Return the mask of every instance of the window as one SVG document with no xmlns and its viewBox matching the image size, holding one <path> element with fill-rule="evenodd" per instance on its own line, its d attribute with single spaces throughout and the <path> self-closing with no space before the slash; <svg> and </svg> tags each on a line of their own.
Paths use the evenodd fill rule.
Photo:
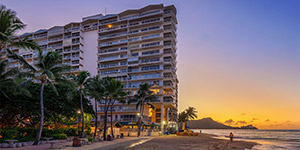
<svg viewBox="0 0 300 150">
<path fill-rule="evenodd" d="M 157 66 L 148 66 L 142 67 L 142 71 L 151 70 L 158 70 L 159 69 L 159 65 L 155 65 Z"/>
<path fill-rule="evenodd" d="M 157 58 L 144 59 L 141 60 L 142 63 L 153 62 L 159 61 L 159 57 L 155 57 Z"/>
<path fill-rule="evenodd" d="M 145 74 L 141 75 L 142 79 L 156 78 L 159 78 L 160 77 L 160 73 L 154 73 L 150 74 Z"/>
<path fill-rule="evenodd" d="M 126 73 L 127 71 L 127 69 L 120 69 L 120 73 Z"/>
<path fill-rule="evenodd" d="M 158 45 L 161 43 L 159 42 L 154 42 L 152 43 L 142 44 L 142 47 L 148 47 Z"/>
<path fill-rule="evenodd" d="M 113 70 L 109 71 L 101 71 L 101 75 L 105 75 L 118 73 L 118 70 Z"/>
<path fill-rule="evenodd" d="M 159 27 L 161 26 L 155 26 L 153 27 L 152 27 L 141 29 L 141 32 L 154 30 L 157 29 L 161 28 Z"/>
<path fill-rule="evenodd" d="M 132 56 L 134 57 L 139 55 L 138 54 L 138 53 L 132 53 L 131 57 Z"/>
<path fill-rule="evenodd" d="M 161 20 L 159 19 L 161 18 L 156 18 L 154 19 L 153 19 L 142 21 L 142 24 L 150 23 L 153 22 Z"/>
<path fill-rule="evenodd" d="M 151 89 L 149 90 L 153 92 L 153 94 L 159 94 L 160 93 L 160 89 Z"/>
<path fill-rule="evenodd" d="M 127 62 L 120 62 L 121 67 L 122 66 L 127 64 Z"/>
<path fill-rule="evenodd" d="M 160 34 L 155 34 L 153 35 L 144 36 L 142 37 L 143 41 L 144 39 L 148 39 L 153 38 L 160 37 Z"/>
<path fill-rule="evenodd" d="M 142 55 L 151 55 L 157 53 L 159 53 L 159 50 L 151 50 L 153 51 L 148 51 L 142 52 Z"/>
<path fill-rule="evenodd" d="M 127 50 L 127 47 L 121 47 L 120 50 Z"/>
</svg>

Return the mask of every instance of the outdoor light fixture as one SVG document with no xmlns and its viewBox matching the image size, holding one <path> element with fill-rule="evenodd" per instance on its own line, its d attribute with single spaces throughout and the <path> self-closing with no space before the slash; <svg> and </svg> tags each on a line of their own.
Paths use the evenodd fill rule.
<svg viewBox="0 0 300 150">
<path fill-rule="evenodd" d="M 137 113 L 138 116 L 140 116 L 140 113 Z"/>
<path fill-rule="evenodd" d="M 166 123 L 164 120 L 163 122 L 164 126 Z"/>
<path fill-rule="evenodd" d="M 77 112 L 79 115 L 81 113 L 79 109 Z"/>
<path fill-rule="evenodd" d="M 113 26 L 110 24 L 107 25 L 109 29 L 110 28 Z"/>
</svg>

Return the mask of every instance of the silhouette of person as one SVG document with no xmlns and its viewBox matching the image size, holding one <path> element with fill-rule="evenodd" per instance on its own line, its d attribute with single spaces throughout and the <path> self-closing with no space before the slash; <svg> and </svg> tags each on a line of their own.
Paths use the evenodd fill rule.
<svg viewBox="0 0 300 150">
<path fill-rule="evenodd" d="M 230 141 L 233 141 L 233 136 L 234 136 L 232 132 L 230 132 L 229 137 L 230 137 Z"/>
</svg>

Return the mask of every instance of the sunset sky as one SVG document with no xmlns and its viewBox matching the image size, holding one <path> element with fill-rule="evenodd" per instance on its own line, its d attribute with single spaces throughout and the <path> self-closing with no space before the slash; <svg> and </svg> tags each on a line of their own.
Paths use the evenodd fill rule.
<svg viewBox="0 0 300 150">
<path fill-rule="evenodd" d="M 210 117 L 220 122 L 235 126 L 252 124 L 261 129 L 300 129 L 300 94 L 299 29 L 299 0 L 176 0 L 163 1 L 155 0 L 86 0 L 82 1 L 66 0 L 0 0 L 0 4 L 4 4 L 18 13 L 18 17 L 28 26 L 24 32 L 36 31 L 41 28 L 49 28 L 55 25 L 64 25 L 70 22 L 79 21 L 84 17 L 100 13 L 104 14 L 105 6 L 108 13 L 119 13 L 128 9 L 138 9 L 150 4 L 162 4 L 167 5 L 174 4 L 177 9 L 178 29 L 178 56 L 179 98 L 179 112 L 190 106 L 197 107 L 199 118 Z"/>
</svg>

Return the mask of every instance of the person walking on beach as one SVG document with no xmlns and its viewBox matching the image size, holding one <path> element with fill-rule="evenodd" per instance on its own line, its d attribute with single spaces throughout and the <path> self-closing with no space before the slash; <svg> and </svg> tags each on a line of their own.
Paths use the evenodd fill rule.
<svg viewBox="0 0 300 150">
<path fill-rule="evenodd" d="M 230 141 L 233 141 L 233 136 L 234 136 L 232 132 L 230 132 L 229 137 L 230 137 Z"/>
</svg>

